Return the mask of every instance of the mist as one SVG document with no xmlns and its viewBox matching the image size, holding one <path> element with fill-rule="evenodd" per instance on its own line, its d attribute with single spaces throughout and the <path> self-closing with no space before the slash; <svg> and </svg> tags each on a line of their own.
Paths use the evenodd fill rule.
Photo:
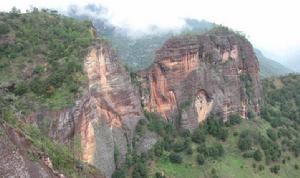
<svg viewBox="0 0 300 178">
<path fill-rule="evenodd" d="M 125 1 L 111 0 L 71 0 L 67 0 L 63 1 L 53 0 L 36 1 L 32 0 L 25 1 L 17 0 L 1 3 L 0 11 L 8 11 L 14 6 L 23 11 L 32 7 L 56 9 L 61 13 L 68 15 L 72 13 L 79 16 L 85 15 L 86 18 L 93 17 L 93 19 L 100 19 L 106 26 L 111 28 L 106 29 L 107 33 L 111 30 L 115 30 L 135 38 L 140 36 L 149 34 L 175 32 L 187 26 L 186 19 L 191 19 L 204 20 L 229 27 L 237 31 L 242 31 L 252 43 L 256 47 L 262 51 L 264 55 L 277 61 L 296 71 L 300 71 L 300 65 L 298 61 L 300 54 L 300 25 L 297 21 L 300 14 L 298 10 L 298 2 L 295 0 L 283 0 L 273 1 L 269 0 L 261 1 L 256 0 L 248 1 L 229 0 L 225 1 L 219 1 L 215 0 L 207 1 L 196 0 L 175 1 L 167 0 L 163 1 L 155 0 L 148 1 L 138 0 L 129 0 Z"/>
</svg>

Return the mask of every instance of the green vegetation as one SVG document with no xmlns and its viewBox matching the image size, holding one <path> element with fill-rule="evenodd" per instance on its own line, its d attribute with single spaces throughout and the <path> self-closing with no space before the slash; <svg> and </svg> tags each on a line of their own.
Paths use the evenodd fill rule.
<svg viewBox="0 0 300 178">
<path fill-rule="evenodd" d="M 92 36 L 90 32 L 91 23 L 87 21 L 81 21 L 59 15 L 52 11 L 34 9 L 31 13 L 19 14 L 18 9 L 9 13 L 0 13 L 0 28 L 1 34 L 6 34 L 9 42 L 5 43 L 1 43 L 0 52 L 0 73 L 1 77 L 0 82 L 0 86 L 7 85 L 11 87 L 5 91 L 14 96 L 18 103 L 18 110 L 25 114 L 38 109 L 39 106 L 48 107 L 54 109 L 58 109 L 72 105 L 78 92 L 80 87 L 85 82 L 85 78 L 82 67 L 84 56 L 88 47 L 92 41 Z"/>
<path fill-rule="evenodd" d="M 171 132 L 166 132 L 166 126 L 170 124 L 158 121 L 160 116 L 155 113 L 145 113 L 148 119 L 146 123 L 142 124 L 142 130 L 150 129 L 160 135 L 162 139 L 147 153 L 147 157 L 148 169 L 147 176 L 156 177 L 160 175 L 164 175 L 172 177 L 247 177 L 271 177 L 275 174 L 279 177 L 297 177 L 299 168 L 300 159 L 297 157 L 300 153 L 300 142 L 298 130 L 299 128 L 299 103 L 297 99 L 300 91 L 300 77 L 295 75 L 291 75 L 281 78 L 264 80 L 265 102 L 262 111 L 261 119 L 255 119 L 243 120 L 237 115 L 231 115 L 226 123 L 221 122 L 217 115 L 211 115 L 208 120 L 198 126 L 200 127 L 191 133 L 187 130 L 182 130 L 178 131 L 173 128 Z M 278 79 L 284 85 L 278 85 Z M 289 107 L 288 108 L 282 103 L 286 103 Z"/>
<path fill-rule="evenodd" d="M 15 8 L 9 13 L 0 13 L 0 77 L 0 122 L 4 122 L 21 131 L 26 137 L 32 141 L 33 147 L 49 155 L 55 169 L 63 173 L 69 177 L 81 177 L 85 175 L 84 170 L 92 174 L 95 170 L 91 168 L 85 169 L 79 173 L 76 167 L 81 162 L 75 159 L 81 152 L 81 147 L 80 140 L 75 136 L 73 141 L 68 145 L 61 144 L 47 137 L 47 132 L 48 126 L 46 122 L 40 129 L 35 126 L 24 124 L 21 119 L 31 113 L 41 109 L 54 110 L 65 108 L 73 105 L 76 98 L 80 93 L 80 88 L 86 81 L 82 66 L 84 57 L 89 46 L 92 45 L 93 37 L 90 31 L 91 23 L 87 21 L 81 21 L 60 15 L 54 11 L 33 9 L 33 11 L 22 14 Z"/>
<path fill-rule="evenodd" d="M 285 66 L 275 61 L 264 56 L 262 52 L 260 50 L 256 49 L 254 49 L 255 52 L 257 57 L 260 64 L 260 76 L 263 78 L 268 78 L 274 76 L 281 76 L 286 75 L 290 73 L 293 73 L 293 71 Z"/>
</svg>

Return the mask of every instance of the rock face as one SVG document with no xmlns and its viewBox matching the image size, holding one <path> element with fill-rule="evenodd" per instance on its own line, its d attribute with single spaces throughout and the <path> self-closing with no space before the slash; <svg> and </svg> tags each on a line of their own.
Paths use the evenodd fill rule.
<svg viewBox="0 0 300 178">
<path fill-rule="evenodd" d="M 59 177 L 59 174 L 54 172 L 53 169 L 46 164 L 41 161 L 32 161 L 32 154 L 38 154 L 35 150 L 31 148 L 31 143 L 22 133 L 17 130 L 10 127 L 4 124 L 0 124 L 0 158 L 1 156 L 0 163 L 0 173 L 1 177 L 27 177 L 38 178 L 43 177 L 48 178 Z M 50 162 L 50 160 L 47 161 Z"/>
<path fill-rule="evenodd" d="M 211 112 L 221 115 L 225 121 L 231 113 L 239 113 L 243 118 L 247 118 L 247 112 L 252 111 L 259 115 L 261 100 L 261 88 L 259 74 L 259 65 L 250 43 L 243 37 L 223 28 L 219 28 L 199 36 L 187 36 L 170 39 L 158 52 L 154 64 L 146 70 L 140 72 L 141 85 L 140 89 L 141 99 L 137 90 L 132 84 L 129 76 L 122 66 L 114 53 L 106 43 L 100 42 L 89 49 L 89 53 L 84 61 L 84 66 L 87 76 L 87 86 L 84 94 L 76 103 L 74 107 L 55 112 L 43 111 L 34 114 L 27 118 L 27 122 L 35 123 L 52 138 L 66 144 L 70 144 L 72 139 L 79 138 L 82 150 L 80 156 L 82 160 L 100 169 L 109 178 L 116 168 L 124 163 L 127 150 L 131 145 L 136 125 L 140 119 L 144 119 L 141 106 L 142 104 L 148 111 L 159 112 L 166 121 L 173 122 L 181 128 L 192 129 L 196 128 L 200 122 L 204 121 Z M 138 146 L 140 153 L 147 150 L 157 141 L 157 135 L 149 133 Z M 118 151 L 119 159 L 115 161 L 115 155 Z"/>
<path fill-rule="evenodd" d="M 188 36 L 175 38 L 168 40 L 158 52 L 154 64 L 145 71 L 141 72 L 143 104 L 147 110 L 158 112 L 167 120 L 176 123 L 183 128 L 192 129 L 198 126 L 198 123 L 205 120 L 210 112 L 220 114 L 226 120 L 229 114 L 235 113 L 239 113 L 243 118 L 247 118 L 247 112 L 252 110 L 259 115 L 259 107 L 261 102 L 261 87 L 259 75 L 259 64 L 251 45 L 245 38 L 225 28 L 220 27 L 202 35 Z"/>
<path fill-rule="evenodd" d="M 82 98 L 78 100 L 73 108 L 65 109 L 60 111 L 52 112 L 45 111 L 40 113 L 36 113 L 26 119 L 32 123 L 36 123 L 42 129 L 44 121 L 50 121 L 43 130 L 48 129 L 47 133 L 52 138 L 68 145 L 73 138 L 79 138 L 82 149 L 81 159 L 86 162 L 98 168 L 109 178 L 116 168 L 124 163 L 127 151 L 127 147 L 131 146 L 132 140 L 136 125 L 139 120 L 144 118 L 141 107 L 141 104 L 138 92 L 133 86 L 129 75 L 122 66 L 114 53 L 105 42 L 100 42 L 90 48 L 87 56 L 84 62 L 84 68 L 86 72 L 88 81 L 88 85 L 86 93 Z M 114 155 L 115 152 L 119 152 L 119 160 L 115 160 Z"/>
<path fill-rule="evenodd" d="M 85 69 L 87 73 L 89 86 L 89 91 L 87 97 L 82 101 L 82 105 L 78 113 L 78 122 L 76 132 L 79 132 L 83 149 L 82 159 L 87 162 L 99 168 L 105 173 L 107 177 L 110 177 L 116 167 L 114 157 L 114 152 L 116 151 L 120 153 L 120 161 L 116 164 L 123 164 L 127 150 L 127 146 L 131 145 L 131 141 L 137 122 L 143 118 L 138 92 L 134 89 L 129 76 L 119 62 L 114 53 L 110 50 L 108 46 L 104 44 L 101 44 L 90 49 L 90 51 L 85 61 Z"/>
</svg>

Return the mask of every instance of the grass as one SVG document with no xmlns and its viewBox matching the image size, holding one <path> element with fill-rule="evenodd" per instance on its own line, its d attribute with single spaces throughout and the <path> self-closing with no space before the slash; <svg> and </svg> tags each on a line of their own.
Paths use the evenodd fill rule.
<svg viewBox="0 0 300 178">
<path fill-rule="evenodd" d="M 156 161 L 150 168 L 150 177 L 155 177 L 155 172 L 164 172 L 164 174 L 170 177 L 179 178 L 193 178 L 212 177 L 212 170 L 215 169 L 216 171 L 216 175 L 222 178 L 265 178 L 274 177 L 287 178 L 296 177 L 300 174 L 300 170 L 296 170 L 293 165 L 297 164 L 300 165 L 300 158 L 294 158 L 292 154 L 287 152 L 284 153 L 281 160 L 277 162 L 267 165 L 264 159 L 260 162 L 256 162 L 253 158 L 243 158 L 241 151 L 237 148 L 237 144 L 239 136 L 234 136 L 233 133 L 236 132 L 240 133 L 243 130 L 248 129 L 256 131 L 261 133 L 265 135 L 267 129 L 271 127 L 269 123 L 263 120 L 257 120 L 251 121 L 243 121 L 240 125 L 232 127 L 228 138 L 225 142 L 221 142 L 224 147 L 225 151 L 225 156 L 217 160 L 208 160 L 205 164 L 201 166 L 197 164 L 196 159 L 197 153 L 196 149 L 198 145 L 193 143 L 192 147 L 193 151 L 193 155 L 187 155 L 183 152 L 181 154 L 183 158 L 183 164 L 177 164 L 171 163 L 166 155 L 163 156 Z M 280 171 L 277 175 L 270 172 L 269 168 L 274 165 L 280 165 Z M 206 144 L 210 145 L 218 141 L 214 137 L 208 136 Z M 265 169 L 260 171 L 258 168 L 259 165 L 263 165 Z M 282 159 L 286 160 L 285 164 L 281 163 Z M 288 157 L 292 158 L 289 160 L 285 159 Z M 253 168 L 253 164 L 257 165 Z"/>
</svg>

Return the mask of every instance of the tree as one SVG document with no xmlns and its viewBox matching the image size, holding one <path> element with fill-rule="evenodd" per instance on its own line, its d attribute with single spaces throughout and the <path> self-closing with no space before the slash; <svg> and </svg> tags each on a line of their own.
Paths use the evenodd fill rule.
<svg viewBox="0 0 300 178">
<path fill-rule="evenodd" d="M 229 121 L 228 121 L 230 125 L 236 125 L 241 123 L 242 119 L 240 116 L 241 115 L 235 114 L 229 116 Z"/>
<path fill-rule="evenodd" d="M 256 161 L 261 161 L 262 159 L 262 152 L 258 149 L 254 152 L 253 157 Z"/>
<path fill-rule="evenodd" d="M 10 29 L 9 25 L 3 22 L 0 22 L 0 35 L 4 35 L 8 33 L 9 33 Z"/>
<path fill-rule="evenodd" d="M 241 135 L 238 142 L 238 146 L 241 151 L 246 151 L 251 149 L 253 143 L 251 142 L 253 142 L 251 136 L 241 137 Z"/>
<path fill-rule="evenodd" d="M 203 130 L 199 128 L 195 130 L 192 135 L 192 141 L 196 143 L 200 144 L 205 142 L 205 134 Z"/>
<path fill-rule="evenodd" d="M 203 165 L 205 162 L 205 158 L 203 154 L 199 154 L 198 156 L 197 154 L 197 161 L 199 165 Z"/>
<path fill-rule="evenodd" d="M 173 150 L 176 152 L 180 152 L 186 149 L 187 145 L 188 144 L 184 144 L 186 143 L 182 140 L 179 140 L 175 142 L 173 146 Z"/>
<path fill-rule="evenodd" d="M 142 178 L 147 177 L 148 173 L 147 171 L 147 167 L 146 164 L 140 161 L 135 165 L 134 169 L 132 177 L 133 175 L 133 178 Z"/>
<path fill-rule="evenodd" d="M 112 175 L 112 178 L 126 178 L 124 170 L 120 169 L 122 170 L 118 169 L 117 170 L 116 169 Z"/>
<path fill-rule="evenodd" d="M 273 173 L 278 174 L 280 170 L 280 166 L 278 165 L 276 165 L 272 167 L 271 166 L 270 171 Z"/>
<path fill-rule="evenodd" d="M 18 83 L 15 88 L 14 91 L 15 94 L 18 95 L 22 95 L 26 93 L 28 89 L 27 84 L 23 82 L 19 83 Z"/>
<path fill-rule="evenodd" d="M 178 164 L 182 163 L 182 157 L 179 155 L 175 153 L 171 153 L 169 156 L 169 160 L 173 163 L 177 163 Z"/>
<path fill-rule="evenodd" d="M 278 137 L 277 132 L 272 129 L 268 129 L 267 132 L 268 137 L 269 137 L 271 140 L 276 141 Z"/>
</svg>

